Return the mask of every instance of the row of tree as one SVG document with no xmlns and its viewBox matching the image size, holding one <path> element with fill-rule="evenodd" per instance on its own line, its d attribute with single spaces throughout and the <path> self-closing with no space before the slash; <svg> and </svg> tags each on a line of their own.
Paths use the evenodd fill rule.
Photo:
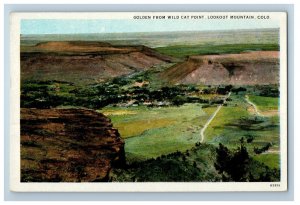
<svg viewBox="0 0 300 205">
<path fill-rule="evenodd" d="M 108 105 L 112 105 L 120 103 L 125 103 L 133 100 L 138 103 L 149 102 L 167 102 L 174 105 L 179 106 L 185 103 L 202 103 L 219 104 L 224 101 L 221 99 L 213 99 L 209 100 L 190 96 L 192 94 L 199 91 L 199 89 L 192 85 L 183 85 L 167 86 L 154 90 L 152 88 L 145 86 L 135 86 L 124 89 L 121 85 L 127 82 L 120 79 L 107 83 L 84 86 L 76 86 L 63 82 L 41 82 L 38 81 L 23 83 L 21 89 L 21 106 L 24 107 L 47 108 L 55 107 L 61 105 L 84 106 L 82 107 L 94 108 L 98 109 Z M 232 86 L 224 86 L 226 87 L 207 88 L 209 94 L 213 89 L 215 93 L 222 94 L 228 93 L 232 88 Z M 71 89 L 65 90 L 60 89 L 60 87 L 66 87 L 67 86 Z"/>
<path fill-rule="evenodd" d="M 222 181 L 233 181 L 237 182 L 256 181 L 269 182 L 276 181 L 280 181 L 280 173 L 278 169 L 272 169 L 267 166 L 266 165 L 255 160 L 250 156 L 244 144 L 243 140 L 241 140 L 241 144 L 237 149 L 233 150 L 229 150 L 227 147 L 220 143 L 216 151 L 217 155 L 216 156 L 216 160 L 214 164 L 216 169 L 222 177 Z"/>
</svg>

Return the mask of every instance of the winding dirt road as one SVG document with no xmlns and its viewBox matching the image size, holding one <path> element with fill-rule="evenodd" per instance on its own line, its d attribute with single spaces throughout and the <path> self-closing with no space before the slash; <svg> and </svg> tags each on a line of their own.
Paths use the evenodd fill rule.
<svg viewBox="0 0 300 205">
<path fill-rule="evenodd" d="M 245 95 L 245 99 L 248 104 L 249 104 L 254 108 L 256 115 L 261 116 L 263 116 L 259 111 L 256 105 L 252 102 L 250 100 L 248 95 Z"/>
<path fill-rule="evenodd" d="M 227 96 L 224 100 L 222 104 L 218 106 L 218 107 L 215 112 L 211 116 L 205 124 L 203 128 L 201 129 L 200 136 L 200 143 L 204 142 L 205 137 L 204 133 L 207 128 L 209 125 L 213 120 L 216 116 L 226 101 L 229 97 L 230 97 L 231 93 L 230 91 Z"/>
</svg>

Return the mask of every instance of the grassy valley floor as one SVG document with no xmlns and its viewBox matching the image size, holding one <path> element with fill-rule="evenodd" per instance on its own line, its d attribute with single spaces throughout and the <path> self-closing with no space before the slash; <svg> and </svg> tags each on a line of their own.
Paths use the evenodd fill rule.
<svg viewBox="0 0 300 205">
<path fill-rule="evenodd" d="M 127 161 L 138 161 L 158 157 L 164 154 L 169 154 L 178 151 L 184 151 L 193 147 L 195 143 L 200 141 L 200 131 L 216 107 L 202 108 L 202 104 L 187 104 L 177 107 L 178 106 L 167 107 L 149 108 L 145 106 L 122 108 L 124 107 L 106 107 L 100 111 L 111 118 L 114 125 L 119 131 L 121 135 L 125 140 L 125 148 Z"/>
<path fill-rule="evenodd" d="M 151 108 L 146 106 L 128 107 L 117 107 L 107 106 L 99 111 L 110 117 L 114 125 L 119 131 L 121 135 L 125 140 L 125 145 L 126 157 L 129 163 L 153 159 L 179 151 L 184 152 L 194 147 L 196 143 L 200 143 L 200 132 L 203 127 L 217 108 L 217 106 L 207 106 L 207 104 L 190 103 L 179 106 L 157 107 Z M 255 159 L 267 165 L 272 168 L 280 168 L 279 159 L 279 118 L 278 113 L 271 116 L 259 116 L 253 112 L 250 105 L 245 99 L 245 93 L 241 94 L 232 94 L 228 102 L 223 106 L 207 128 L 204 133 L 205 138 L 204 143 L 217 147 L 220 142 L 229 148 L 234 149 L 240 145 L 242 139 L 250 155 Z M 262 113 L 278 109 L 278 98 L 274 97 L 265 97 L 259 96 L 252 94 L 250 98 L 254 103 L 261 102 L 256 105 Z M 255 101 L 255 99 L 263 99 L 260 101 Z"/>
</svg>

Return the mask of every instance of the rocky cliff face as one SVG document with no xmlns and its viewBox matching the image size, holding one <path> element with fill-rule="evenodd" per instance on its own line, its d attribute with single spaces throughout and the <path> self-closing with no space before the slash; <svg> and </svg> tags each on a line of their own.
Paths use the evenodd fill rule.
<svg viewBox="0 0 300 205">
<path fill-rule="evenodd" d="M 279 52 L 275 51 L 257 51 L 248 53 L 234 54 L 214 55 L 192 56 L 187 59 L 187 61 L 178 64 L 168 69 L 162 74 L 162 78 L 174 83 L 180 83 L 187 84 L 191 83 L 196 84 L 219 85 L 221 84 L 244 85 L 274 84 L 279 84 Z"/>
<path fill-rule="evenodd" d="M 102 114 L 91 110 L 83 109 L 27 109 L 21 108 L 21 181 L 26 182 L 83 182 L 108 181 L 110 169 L 116 167 L 125 165 L 124 142 L 120 137 L 118 130 L 113 128 L 110 120 Z"/>
</svg>

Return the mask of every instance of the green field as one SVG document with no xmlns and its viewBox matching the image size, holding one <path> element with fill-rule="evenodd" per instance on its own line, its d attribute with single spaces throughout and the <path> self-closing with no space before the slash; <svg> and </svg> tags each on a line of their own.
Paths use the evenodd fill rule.
<svg viewBox="0 0 300 205">
<path fill-rule="evenodd" d="M 216 106 L 203 108 L 201 104 L 186 104 L 182 106 L 161 107 L 151 108 L 145 106 L 129 107 L 119 107 L 107 106 L 99 111 L 111 118 L 114 125 L 119 131 L 123 139 L 125 139 L 125 146 L 126 156 L 129 162 L 145 160 L 178 151 L 184 151 L 193 147 L 196 143 L 200 141 L 200 132 L 204 125 L 217 107 Z M 239 146 L 241 138 L 244 138 L 245 143 L 249 153 L 254 156 L 261 162 L 265 162 L 273 167 L 278 167 L 278 153 L 268 154 L 269 153 L 259 154 L 255 154 L 254 148 L 261 149 L 269 143 L 271 144 L 270 150 L 278 152 L 279 148 L 279 116 L 259 117 L 248 111 L 249 105 L 245 100 L 243 95 L 238 95 L 232 94 L 229 101 L 226 106 L 223 106 L 204 133 L 205 139 L 203 142 L 217 146 L 220 142 L 229 148 L 233 149 Z M 270 99 L 265 97 L 259 97 L 265 99 Z M 253 139 L 248 142 L 249 138 Z"/>
<path fill-rule="evenodd" d="M 218 144 L 219 143 L 236 146 L 236 144 L 239 144 L 239 140 L 241 136 L 242 136 L 240 132 L 236 131 L 235 128 L 229 126 L 228 125 L 229 122 L 232 122 L 241 118 L 247 116 L 247 110 L 246 110 L 241 107 L 223 107 L 219 112 L 217 116 L 214 119 L 208 128 L 205 133 L 206 139 L 205 137 L 205 142 Z M 227 125 L 228 127 L 226 130 Z"/>
<path fill-rule="evenodd" d="M 125 138 L 125 146 L 126 156 L 128 160 L 141 160 L 158 157 L 162 155 L 177 151 L 184 151 L 194 146 L 200 139 L 200 131 L 203 126 L 210 116 L 217 107 L 210 107 L 202 109 L 200 104 L 186 104 L 179 107 L 174 106 L 170 107 L 149 108 L 145 106 L 122 108 L 124 107 L 106 107 L 99 111 L 109 116 L 113 123 L 114 127 L 118 128 L 122 138 Z"/>
<path fill-rule="evenodd" d="M 178 45 L 174 46 L 160 47 L 156 48 L 157 51 L 164 54 L 179 58 L 195 55 L 219 54 L 238 53 L 250 51 L 278 51 L 279 49 L 279 45 L 277 44 L 227 44 L 223 45 Z"/>
<path fill-rule="evenodd" d="M 278 110 L 279 106 L 279 98 L 273 97 L 258 96 L 254 95 L 249 95 L 249 100 L 255 104 L 257 104 L 256 105 L 260 111 L 267 111 L 274 110 Z"/>
<path fill-rule="evenodd" d="M 277 144 L 279 141 L 279 116 L 263 116 L 259 117 L 254 115 L 248 110 L 249 104 L 247 104 L 242 95 L 231 95 L 232 101 L 228 105 L 223 107 L 215 118 L 210 125 L 205 134 L 207 137 L 205 142 L 212 143 L 216 143 L 221 142 L 227 144 L 227 143 L 231 144 L 239 141 L 239 137 L 245 137 L 249 135 L 257 136 L 257 139 L 253 141 L 258 143 L 269 142 L 274 142 Z M 278 101 L 278 98 L 273 98 L 272 102 L 276 100 Z M 269 110 L 271 107 L 272 109 L 276 106 L 268 106 Z M 268 97 L 258 97 L 260 98 L 269 99 Z M 267 110 L 266 105 L 263 109 Z M 260 138 L 263 137 L 263 139 Z"/>
<path fill-rule="evenodd" d="M 278 115 L 272 116 L 255 116 L 247 110 L 248 104 L 243 100 L 243 96 L 239 95 L 234 95 L 230 97 L 233 99 L 228 106 L 222 108 L 205 132 L 205 142 L 211 144 L 217 144 L 221 143 L 233 149 L 240 144 L 240 140 L 243 136 L 245 142 L 250 138 L 254 139 L 250 143 L 246 143 L 247 150 L 257 161 L 264 163 L 272 168 L 279 168 L 279 144 L 280 140 L 279 125 L 279 119 Z M 265 109 L 262 110 L 273 109 L 276 107 L 274 102 L 279 100 L 277 98 L 261 97 L 255 96 L 255 99 L 264 99 L 258 104 Z M 271 153 L 265 152 L 261 154 L 257 154 L 254 152 L 254 148 L 261 148 L 267 145 L 269 143 L 271 143 L 270 150 L 275 151 L 275 153 Z"/>
<path fill-rule="evenodd" d="M 279 176 L 280 163 L 279 146 L 279 120 L 278 116 L 266 117 L 258 117 L 248 111 L 249 104 L 245 100 L 244 95 L 232 94 L 226 106 L 223 106 L 206 130 L 204 143 L 198 144 L 200 139 L 200 132 L 204 125 L 212 114 L 217 110 L 216 106 L 204 108 L 202 104 L 187 104 L 177 107 L 171 107 L 149 108 L 144 106 L 132 107 L 105 107 L 101 111 L 112 119 L 113 124 L 119 131 L 121 135 L 125 140 L 126 161 L 130 164 L 126 170 L 118 169 L 113 172 L 112 177 L 112 181 L 187 181 L 221 181 L 221 175 L 216 170 L 214 166 L 216 158 L 216 149 L 221 142 L 233 152 L 236 152 L 241 145 L 241 138 L 244 137 L 244 144 L 251 158 L 248 167 L 248 171 L 254 176 L 255 180 L 262 181 L 277 181 Z M 271 143 L 270 149 L 257 154 L 254 149 L 261 149 L 269 143 Z M 248 141 L 249 137 L 253 137 L 252 141 Z M 168 170 L 167 174 L 164 169 Z M 271 180 L 268 176 L 272 176 Z"/>
<path fill-rule="evenodd" d="M 257 155 L 255 156 L 254 159 L 265 164 L 271 168 L 275 168 L 280 169 L 280 156 L 279 154 L 267 153 L 269 154 L 265 154 Z"/>
</svg>

